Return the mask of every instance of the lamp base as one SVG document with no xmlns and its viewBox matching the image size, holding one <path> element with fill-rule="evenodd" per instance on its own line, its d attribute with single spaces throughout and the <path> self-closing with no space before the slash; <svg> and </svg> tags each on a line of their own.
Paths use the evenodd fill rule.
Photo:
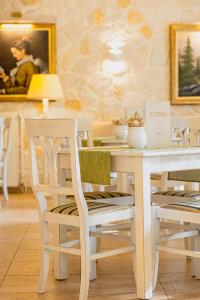
<svg viewBox="0 0 200 300">
<path fill-rule="evenodd" d="M 48 98 L 43 98 L 42 101 L 42 108 L 43 114 L 45 114 L 49 112 L 49 106 L 48 108 L 49 100 Z"/>
</svg>

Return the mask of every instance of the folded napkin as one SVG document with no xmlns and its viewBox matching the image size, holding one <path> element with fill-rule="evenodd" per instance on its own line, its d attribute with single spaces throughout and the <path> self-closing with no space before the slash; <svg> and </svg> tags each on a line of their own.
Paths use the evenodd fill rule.
<svg viewBox="0 0 200 300">
<path fill-rule="evenodd" d="M 80 166 L 81 172 L 81 176 L 82 182 L 88 182 L 94 184 L 110 185 L 110 164 L 111 160 L 109 151 L 87 150 L 80 150 L 79 153 Z"/>
</svg>

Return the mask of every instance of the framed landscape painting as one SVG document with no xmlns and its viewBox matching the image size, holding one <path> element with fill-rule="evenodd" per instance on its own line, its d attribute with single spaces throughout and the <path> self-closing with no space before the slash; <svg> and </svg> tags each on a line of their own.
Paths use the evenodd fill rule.
<svg viewBox="0 0 200 300">
<path fill-rule="evenodd" d="M 170 67 L 170 88 L 171 104 L 200 104 L 200 25 L 192 24 L 175 24 L 171 25 L 170 32 L 170 44 L 171 48 Z"/>
<path fill-rule="evenodd" d="M 55 24 L 27 23 L 0 23 L 0 97 L 0 101 L 7 101 L 11 100 L 16 101 L 30 101 L 26 97 L 31 80 L 33 74 L 42 73 L 55 73 Z"/>
</svg>

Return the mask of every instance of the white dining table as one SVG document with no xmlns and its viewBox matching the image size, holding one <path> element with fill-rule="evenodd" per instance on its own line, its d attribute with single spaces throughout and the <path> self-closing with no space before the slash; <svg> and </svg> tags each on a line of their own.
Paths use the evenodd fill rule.
<svg viewBox="0 0 200 300">
<path fill-rule="evenodd" d="M 112 147 L 110 148 L 111 158 L 111 171 L 127 173 L 134 172 L 135 176 L 135 224 L 136 260 L 135 264 L 136 268 L 136 275 L 137 297 L 141 299 L 148 299 L 152 298 L 152 260 L 153 256 L 152 249 L 152 233 L 151 210 L 151 191 L 150 174 L 160 172 L 180 170 L 200 169 L 200 147 L 179 147 L 171 146 L 171 147 L 151 149 L 131 149 L 127 147 L 122 148 Z M 61 254 L 56 256 L 55 265 L 55 277 L 58 279 L 63 279 L 67 277 L 66 263 L 64 263 L 65 257 Z M 59 182 L 64 185 L 65 181 L 65 169 L 67 165 L 67 160 L 69 159 L 65 151 L 58 153 Z M 63 239 L 62 229 L 58 230 L 58 239 L 61 243 Z M 66 200 L 61 197 L 58 202 L 61 204 Z M 105 149 L 108 151 L 106 147 L 99 147 L 99 149 Z"/>
</svg>

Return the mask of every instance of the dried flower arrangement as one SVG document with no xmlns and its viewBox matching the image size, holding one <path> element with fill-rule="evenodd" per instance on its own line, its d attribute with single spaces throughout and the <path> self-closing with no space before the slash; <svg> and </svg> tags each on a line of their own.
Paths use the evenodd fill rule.
<svg viewBox="0 0 200 300">
<path fill-rule="evenodd" d="M 128 119 L 126 118 L 119 118 L 121 119 L 112 120 L 112 123 L 115 125 L 128 125 Z"/>
<path fill-rule="evenodd" d="M 144 127 L 144 121 L 142 117 L 139 117 L 141 116 L 137 113 L 139 112 L 135 112 L 133 116 L 134 117 L 132 117 L 128 119 L 128 123 L 129 127 Z"/>
</svg>

